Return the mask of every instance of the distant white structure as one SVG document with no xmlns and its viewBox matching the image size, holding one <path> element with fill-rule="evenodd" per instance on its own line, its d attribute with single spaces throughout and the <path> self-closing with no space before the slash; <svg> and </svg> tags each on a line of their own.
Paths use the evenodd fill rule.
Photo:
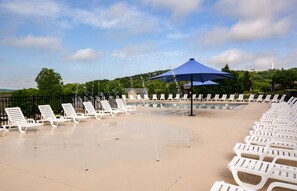
<svg viewBox="0 0 297 191">
<path fill-rule="evenodd" d="M 274 68 L 274 63 L 272 62 L 271 67 L 272 71 Z"/>
</svg>

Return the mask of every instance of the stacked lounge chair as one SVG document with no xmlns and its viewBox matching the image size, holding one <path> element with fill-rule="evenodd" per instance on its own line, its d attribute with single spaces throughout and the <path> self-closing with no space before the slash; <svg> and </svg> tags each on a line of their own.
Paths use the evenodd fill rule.
<svg viewBox="0 0 297 191">
<path fill-rule="evenodd" d="M 221 181 L 215 182 L 210 190 L 213 191 L 249 191 L 262 189 L 268 182 L 270 183 L 266 191 L 279 190 L 276 188 L 281 188 L 293 190 L 297 190 L 297 167 L 289 165 L 293 163 L 284 164 L 284 162 L 289 161 L 297 162 L 297 99 L 292 97 L 288 102 L 281 102 L 276 104 L 272 104 L 270 109 L 263 114 L 259 122 L 255 122 L 255 124 L 250 132 L 250 135 L 245 138 L 245 143 L 236 143 L 233 149 L 236 155 L 228 165 L 228 167 L 238 185 L 234 185 Z M 253 183 L 243 181 L 242 178 L 248 174 L 257 176 L 261 178 L 257 183 L 253 182 Z M 271 162 L 265 161 L 266 158 L 272 158 Z M 258 141 L 251 142 L 251 137 Z M 267 180 L 274 180 L 272 182 Z M 252 156 L 254 158 L 248 158 Z"/>
</svg>

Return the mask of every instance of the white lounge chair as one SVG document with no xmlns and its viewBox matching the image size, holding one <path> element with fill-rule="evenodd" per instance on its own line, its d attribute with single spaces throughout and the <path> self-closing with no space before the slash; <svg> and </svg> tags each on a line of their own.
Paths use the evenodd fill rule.
<svg viewBox="0 0 297 191">
<path fill-rule="evenodd" d="M 227 101 L 234 101 L 235 99 L 235 95 L 234 94 L 230 94 L 230 95 Z"/>
<path fill-rule="evenodd" d="M 158 94 L 153 94 L 152 96 L 152 100 L 158 100 L 157 95 Z"/>
<path fill-rule="evenodd" d="M 239 94 L 238 98 L 235 100 L 238 101 L 243 102 L 244 100 L 244 95 L 243 94 Z"/>
<path fill-rule="evenodd" d="M 250 94 L 250 95 L 247 101 L 249 102 L 253 102 L 254 101 L 254 97 L 255 95 L 254 94 Z"/>
<path fill-rule="evenodd" d="M 182 100 L 188 100 L 188 94 L 184 94 L 182 98 Z"/>
<path fill-rule="evenodd" d="M 196 94 L 192 94 L 192 99 L 195 100 L 196 100 Z M 191 98 L 190 97 L 190 99 L 191 99 Z"/>
<path fill-rule="evenodd" d="M 220 97 L 220 101 L 226 101 L 227 99 L 227 94 L 223 94 L 221 98 Z"/>
<path fill-rule="evenodd" d="M 91 117 L 87 116 L 82 113 L 76 113 L 76 112 L 71 103 L 64 103 L 63 102 L 62 107 L 64 111 L 64 118 L 71 119 L 72 119 L 74 123 L 79 123 L 79 122 L 90 118 Z"/>
<path fill-rule="evenodd" d="M 278 101 L 279 94 L 275 94 L 270 102 L 273 103 L 277 103 Z"/>
<path fill-rule="evenodd" d="M 261 94 L 260 96 L 259 94 L 255 102 L 263 102 L 263 95 Z"/>
<path fill-rule="evenodd" d="M 165 100 L 165 94 L 161 94 L 160 96 L 160 100 Z"/>
<path fill-rule="evenodd" d="M 176 100 L 181 100 L 180 95 L 181 94 L 176 94 L 175 98 L 173 99 Z"/>
<path fill-rule="evenodd" d="M 271 95 L 269 95 L 271 94 L 267 95 L 263 101 L 263 103 L 267 103 L 265 102 L 269 103 L 271 100 Z"/>
<path fill-rule="evenodd" d="M 295 167 L 284 165 L 263 161 L 240 157 L 236 156 L 232 160 L 228 165 L 229 169 L 232 173 L 233 177 L 235 180 L 237 184 L 244 187 L 257 190 L 261 189 L 266 183 L 269 178 L 275 179 L 275 180 L 279 181 L 283 181 L 296 184 L 297 180 L 297 168 Z M 260 182 L 257 184 L 253 184 L 245 182 L 242 181 L 239 176 L 239 173 L 244 173 L 254 175 L 262 177 L 261 178 Z"/>
<path fill-rule="evenodd" d="M 209 190 L 212 191 L 256 191 L 256 190 L 244 188 L 244 187 L 234 185 L 226 183 L 223 181 L 216 181 L 213 185 L 211 189 Z"/>
<path fill-rule="evenodd" d="M 171 94 L 169 94 L 167 100 L 173 100 L 173 95 Z"/>
<path fill-rule="evenodd" d="M 135 101 L 134 95 L 129 95 L 129 100 L 131 101 Z"/>
<path fill-rule="evenodd" d="M 287 94 L 283 94 L 280 99 L 279 101 L 278 99 L 278 103 L 284 102 L 286 95 Z"/>
<path fill-rule="evenodd" d="M 197 98 L 195 100 L 201 101 L 203 96 L 203 94 L 199 94 Z"/>
<path fill-rule="evenodd" d="M 210 101 L 211 99 L 211 94 L 207 94 L 206 98 L 203 100 L 207 101 Z"/>
<path fill-rule="evenodd" d="M 7 113 L 8 119 L 8 123 L 7 127 L 8 127 L 10 131 L 11 127 L 17 127 L 20 133 L 25 133 L 27 130 L 29 128 L 41 126 L 44 124 L 42 123 L 37 122 L 33 119 L 25 119 L 25 118 L 20 108 L 18 107 L 13 107 L 9 108 L 5 108 L 5 112 Z M 24 130 L 22 129 L 23 127 L 24 129 Z"/>
<path fill-rule="evenodd" d="M 275 163 L 278 160 L 284 160 L 297 161 L 297 150 L 284 149 L 278 148 L 274 148 L 266 146 L 262 146 L 246 144 L 242 143 L 236 143 L 236 144 L 233 149 L 233 150 L 237 155 L 237 156 L 241 157 L 244 155 L 249 155 L 256 156 L 260 159 L 258 160 L 263 160 L 267 157 L 272 158 Z"/>
<path fill-rule="evenodd" d="M 107 100 L 103 100 L 102 102 L 101 100 L 101 104 L 103 108 L 103 112 L 106 113 L 110 114 L 112 116 L 117 116 L 115 115 L 119 114 L 124 112 L 122 111 L 117 108 L 111 108 L 111 107 L 108 101 Z"/>
<path fill-rule="evenodd" d="M 142 95 L 137 94 L 136 97 L 136 98 L 138 101 L 142 101 L 143 100 L 141 96 Z"/>
<path fill-rule="evenodd" d="M 122 99 L 126 101 L 127 99 L 126 95 L 123 94 L 122 97 Z"/>
<path fill-rule="evenodd" d="M 53 127 L 58 127 L 56 126 L 60 123 L 70 122 L 72 120 L 70 119 L 65 119 L 63 116 L 59 115 L 55 115 L 50 105 L 39 105 L 38 107 L 41 114 L 41 120 L 39 121 L 45 122 L 49 122 L 52 126 Z"/>
<path fill-rule="evenodd" d="M 219 101 L 219 94 L 215 94 L 214 98 L 211 100 L 215 101 Z"/>
<path fill-rule="evenodd" d="M 146 101 L 150 100 L 147 94 L 144 94 L 144 100 Z M 124 99 L 124 101 L 125 101 L 125 100 Z"/>
<path fill-rule="evenodd" d="M 124 103 L 122 99 L 116 99 L 117 106 L 119 110 L 124 112 L 125 113 L 129 115 L 130 114 L 136 110 L 136 108 L 127 107 Z"/>
<path fill-rule="evenodd" d="M 89 116 L 93 116 L 94 117 L 98 120 L 99 120 L 103 117 L 109 115 L 105 113 L 101 110 L 95 110 L 95 109 L 91 102 L 87 101 L 89 102 L 83 102 L 83 104 L 85 108 L 85 115 Z"/>
<path fill-rule="evenodd" d="M 250 136 L 246 136 L 244 140 L 245 143 L 250 144 L 262 146 L 266 146 L 273 147 L 289 149 L 297 149 L 297 142 L 295 141 L 289 141 L 291 140 L 286 141 L 287 137 L 286 136 L 274 138 L 261 137 L 257 136 L 252 136 L 248 135 Z"/>
</svg>

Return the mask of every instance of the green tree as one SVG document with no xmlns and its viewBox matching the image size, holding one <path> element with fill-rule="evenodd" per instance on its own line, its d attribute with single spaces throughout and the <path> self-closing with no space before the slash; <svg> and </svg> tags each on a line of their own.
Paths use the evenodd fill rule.
<svg viewBox="0 0 297 191">
<path fill-rule="evenodd" d="M 40 91 L 41 94 L 46 95 L 59 95 L 63 94 L 63 84 L 61 75 L 53 70 L 53 69 L 42 68 L 42 69 L 39 73 L 35 79 L 37 86 Z"/>
<path fill-rule="evenodd" d="M 295 86 L 294 82 L 297 81 L 297 70 L 295 69 L 291 69 L 287 70 L 281 69 L 283 70 L 277 70 L 275 74 L 272 77 L 272 85 L 276 84 L 280 84 L 283 89 L 289 88 L 293 88 Z"/>
<path fill-rule="evenodd" d="M 244 90 L 246 91 L 250 91 L 252 87 L 252 82 L 250 77 L 250 73 L 247 71 L 245 71 L 243 77 L 243 82 Z"/>
</svg>

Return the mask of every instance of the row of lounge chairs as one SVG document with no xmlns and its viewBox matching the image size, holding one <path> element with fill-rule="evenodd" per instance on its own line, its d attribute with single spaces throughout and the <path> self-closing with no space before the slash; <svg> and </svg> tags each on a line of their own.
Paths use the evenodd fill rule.
<svg viewBox="0 0 297 191">
<path fill-rule="evenodd" d="M 228 167 L 232 174 L 238 186 L 226 183 L 222 181 L 218 181 L 213 184 L 211 191 L 253 191 L 262 189 L 271 178 L 274 182 L 270 183 L 266 191 L 277 190 L 281 188 L 292 190 L 297 190 L 297 167 L 292 165 L 297 163 L 297 98 L 292 97 L 286 102 L 272 104 L 270 109 L 262 115 L 261 119 L 254 125 L 250 133 L 244 140 L 245 143 L 237 143 L 232 150 L 238 155 L 234 157 L 228 165 Z M 257 176 L 261 178 L 258 183 L 254 184 L 241 180 L 246 174 Z M 272 158 L 271 162 L 266 161 L 267 158 Z M 258 160 L 254 159 L 255 156 Z"/>
<path fill-rule="evenodd" d="M 64 116 L 59 115 L 55 115 L 50 105 L 39 105 L 38 107 L 41 114 L 41 119 L 37 121 L 33 119 L 26 119 L 23 114 L 20 108 L 18 107 L 5 108 L 5 112 L 7 113 L 8 119 L 8 125 L 4 126 L 4 131 L 9 131 L 11 127 L 17 127 L 20 133 L 25 133 L 28 128 L 34 127 L 41 126 L 45 123 L 50 123 L 52 127 L 57 127 L 59 123 L 64 123 L 72 121 L 75 123 L 79 123 L 80 121 L 88 119 L 92 117 L 98 120 L 105 116 L 115 116 L 122 113 L 130 114 L 136 110 L 136 106 L 127 106 L 122 99 L 116 99 L 117 108 L 112 108 L 107 100 L 100 101 L 103 109 L 101 110 L 95 110 L 95 109 L 91 102 L 83 102 L 84 107 L 85 109 L 85 113 L 77 113 L 71 103 L 62 103 L 62 107 L 64 111 Z"/>
<path fill-rule="evenodd" d="M 280 98 L 279 94 L 275 94 L 273 97 L 270 94 L 266 95 L 265 99 L 264 100 L 264 95 L 260 94 L 256 99 L 254 94 L 250 94 L 248 98 L 244 100 L 244 94 L 239 94 L 238 97 L 235 97 L 235 94 L 230 94 L 228 99 L 227 94 L 222 94 L 222 96 L 219 95 L 221 94 L 215 94 L 213 97 L 212 94 L 207 94 L 207 96 L 203 98 L 202 94 L 197 95 L 193 93 L 193 100 L 198 101 L 202 100 L 207 101 L 237 101 L 241 102 L 245 101 L 250 102 L 274 103 L 283 102 L 285 99 L 286 95 L 284 93 Z M 169 94 L 167 98 L 168 99 L 165 99 L 165 94 L 160 94 L 160 95 L 159 99 L 158 98 L 157 94 L 152 94 L 152 99 L 150 99 L 148 95 L 146 94 L 145 93 L 142 99 L 141 95 L 136 95 L 136 97 L 132 95 L 129 95 L 129 99 L 127 99 L 126 95 L 122 95 L 122 99 L 124 100 L 133 101 L 141 101 L 156 100 L 169 100 L 167 101 L 177 100 L 175 101 L 184 100 L 189 100 L 189 98 L 188 94 L 184 94 L 181 98 L 181 94 L 176 94 L 173 98 L 173 94 Z"/>
</svg>

